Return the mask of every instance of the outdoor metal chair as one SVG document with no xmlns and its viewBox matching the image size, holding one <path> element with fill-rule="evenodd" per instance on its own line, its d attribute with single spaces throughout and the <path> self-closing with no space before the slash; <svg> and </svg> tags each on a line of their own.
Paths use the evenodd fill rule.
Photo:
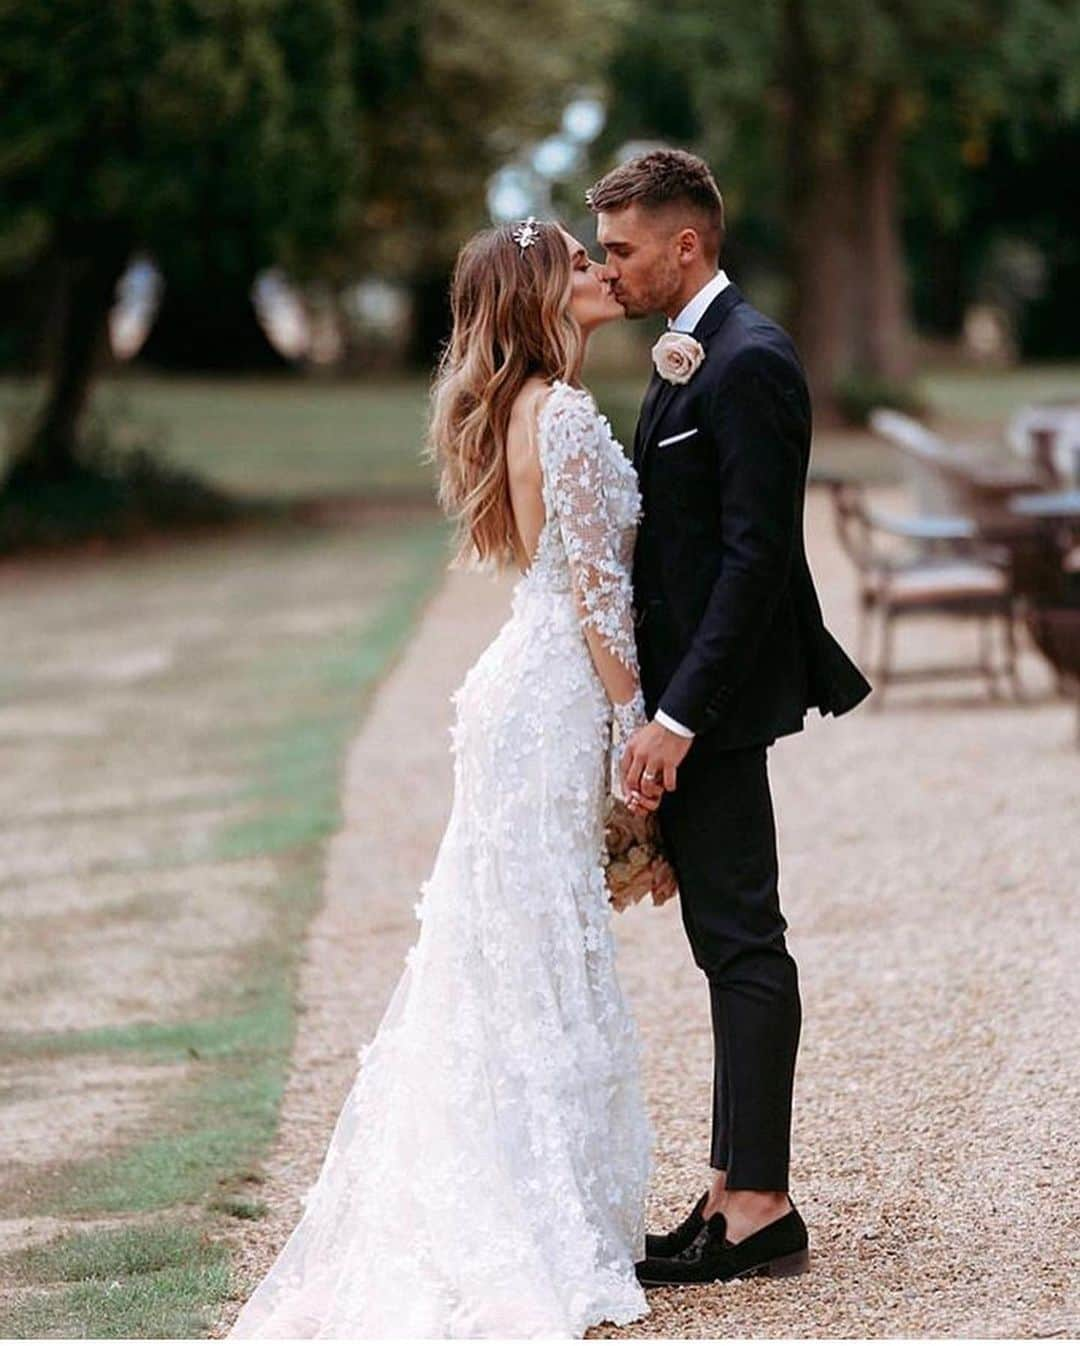
<svg viewBox="0 0 1080 1346">
<path fill-rule="evenodd" d="M 871 413 L 869 423 L 872 430 L 900 454 L 905 482 L 909 486 L 917 510 L 922 514 L 967 515 L 985 523 L 1005 521 L 1008 517 L 1007 501 L 1018 493 L 1045 489 L 1046 483 L 1032 466 L 989 461 L 973 448 L 951 444 L 913 418 L 890 409 L 880 408 Z"/>
<path fill-rule="evenodd" d="M 861 483 L 834 478 L 826 481 L 832 493 L 835 525 L 841 545 L 855 566 L 858 586 L 857 652 L 871 670 L 877 693 L 874 704 L 881 705 L 887 685 L 902 681 L 981 676 L 992 699 L 1000 697 L 999 678 L 1007 676 L 1016 700 L 1022 695 L 1016 661 L 1015 606 L 1009 570 L 982 541 L 976 521 L 964 516 L 899 516 L 870 508 Z M 894 668 L 895 624 L 903 616 L 930 613 L 973 619 L 978 623 L 978 653 L 975 662 Z M 1002 658 L 994 661 L 993 623 L 1000 623 Z M 876 658 L 872 658 L 872 629 L 875 617 L 880 631 Z"/>
</svg>

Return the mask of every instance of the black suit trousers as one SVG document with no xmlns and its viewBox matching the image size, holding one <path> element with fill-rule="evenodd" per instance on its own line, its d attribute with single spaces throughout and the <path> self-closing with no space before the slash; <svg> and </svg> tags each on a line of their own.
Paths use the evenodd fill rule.
<svg viewBox="0 0 1080 1346">
<path fill-rule="evenodd" d="M 734 749 L 712 748 L 708 735 L 697 738 L 678 770 L 677 789 L 663 796 L 658 814 L 661 834 L 678 879 L 682 917 L 695 961 L 708 978 L 714 1038 L 714 1084 L 710 1164 L 726 1171 L 728 1188 L 787 1192 L 794 1069 L 801 1026 L 801 1007 L 796 964 L 785 946 L 786 921 L 780 910 L 775 825 L 767 771 L 767 744 Z"/>
</svg>

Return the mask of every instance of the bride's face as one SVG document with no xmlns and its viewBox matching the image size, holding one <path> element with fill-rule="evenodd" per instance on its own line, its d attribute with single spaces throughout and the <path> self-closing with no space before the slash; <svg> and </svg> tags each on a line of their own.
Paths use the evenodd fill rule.
<svg viewBox="0 0 1080 1346">
<path fill-rule="evenodd" d="M 616 300 L 606 279 L 602 265 L 590 258 L 584 246 L 568 232 L 561 231 L 571 257 L 572 283 L 569 305 L 570 314 L 586 334 L 605 322 L 624 317 L 622 305 Z"/>
</svg>

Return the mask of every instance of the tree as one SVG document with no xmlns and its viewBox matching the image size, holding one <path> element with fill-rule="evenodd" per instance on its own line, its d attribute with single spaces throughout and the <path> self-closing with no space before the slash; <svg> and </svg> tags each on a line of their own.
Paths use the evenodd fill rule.
<svg viewBox="0 0 1080 1346">
<path fill-rule="evenodd" d="M 578 85 L 602 74 L 613 16 L 622 0 L 544 0 L 510 7 L 497 0 L 360 0 L 354 81 L 360 106 L 360 140 L 363 146 L 362 199 L 351 255 L 366 272 L 374 270 L 407 283 L 413 292 L 415 314 L 412 359 L 426 366 L 445 331 L 448 274 L 458 247 L 467 235 L 487 223 L 486 190 L 493 171 L 530 142 L 557 129 L 563 107 Z"/>
<path fill-rule="evenodd" d="M 1068 187 L 1080 167 L 1080 14 L 1073 4 L 1049 0 L 1026 0 L 1010 7 L 996 43 L 960 91 L 943 65 L 928 71 L 924 106 L 908 142 L 905 165 L 906 237 L 916 279 L 916 305 L 922 321 L 935 331 L 953 335 L 960 327 L 966 299 L 994 297 L 986 290 L 986 274 L 997 245 L 1021 239 L 1045 264 L 1043 296 L 1023 303 L 1018 332 L 1025 353 L 1040 355 L 1075 353 L 1080 347 L 1074 312 L 1080 290 L 1080 214 Z"/>
<path fill-rule="evenodd" d="M 837 384 L 848 374 L 902 381 L 912 370 L 911 290 L 905 256 L 905 225 L 914 211 L 963 221 L 985 158 L 978 149 L 997 126 L 1029 120 L 1034 108 L 1054 103 L 1058 118 L 1080 101 L 1077 20 L 1073 0 L 770 0 L 750 8 L 726 7 L 721 15 L 688 0 L 637 0 L 619 32 L 613 71 L 639 70 L 633 56 L 652 52 L 657 88 L 682 87 L 686 103 L 672 108 L 644 77 L 611 81 L 612 124 L 625 139 L 654 135 L 697 148 L 717 169 L 737 240 L 749 224 L 758 239 L 779 238 L 777 253 L 788 281 L 787 321 L 802 351 L 821 420 L 835 416 Z"/>
<path fill-rule="evenodd" d="M 761 63 L 760 115 L 774 118 L 785 190 L 783 203 L 791 293 L 788 321 L 804 355 L 820 419 L 834 419 L 838 384 L 848 374 L 899 382 L 909 377 L 913 368 L 911 304 L 903 244 L 905 154 L 926 106 L 928 85 L 946 71 L 952 96 L 965 99 L 992 55 L 1007 10 L 1006 0 L 782 0 L 772 12 L 774 60 Z M 944 151 L 959 158 L 961 145 L 954 139 Z M 760 24 L 752 36 L 759 54 L 762 49 Z"/>
<path fill-rule="evenodd" d="M 341 235 L 355 182 L 354 115 L 349 66 L 350 29 L 345 0 L 234 0 L 226 6 L 203 0 L 97 0 L 52 0 L 45 6 L 0 0 L 0 93 L 5 109 L 0 155 L 0 269 L 9 274 L 45 262 L 54 284 L 46 398 L 31 434 L 10 468 L 9 476 L 62 479 L 80 470 L 80 428 L 118 279 L 136 249 L 152 253 L 166 273 L 193 281 L 239 270 L 251 275 L 271 261 L 285 262 L 297 275 L 316 265 Z"/>
</svg>

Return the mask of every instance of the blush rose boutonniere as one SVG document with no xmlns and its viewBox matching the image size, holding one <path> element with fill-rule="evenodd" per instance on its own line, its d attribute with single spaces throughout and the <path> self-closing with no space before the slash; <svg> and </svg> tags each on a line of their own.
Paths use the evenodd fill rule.
<svg viewBox="0 0 1080 1346">
<path fill-rule="evenodd" d="M 652 359 L 658 374 L 667 382 L 680 385 L 688 383 L 705 359 L 704 347 L 688 332 L 667 331 L 657 340 L 652 349 Z"/>
</svg>

